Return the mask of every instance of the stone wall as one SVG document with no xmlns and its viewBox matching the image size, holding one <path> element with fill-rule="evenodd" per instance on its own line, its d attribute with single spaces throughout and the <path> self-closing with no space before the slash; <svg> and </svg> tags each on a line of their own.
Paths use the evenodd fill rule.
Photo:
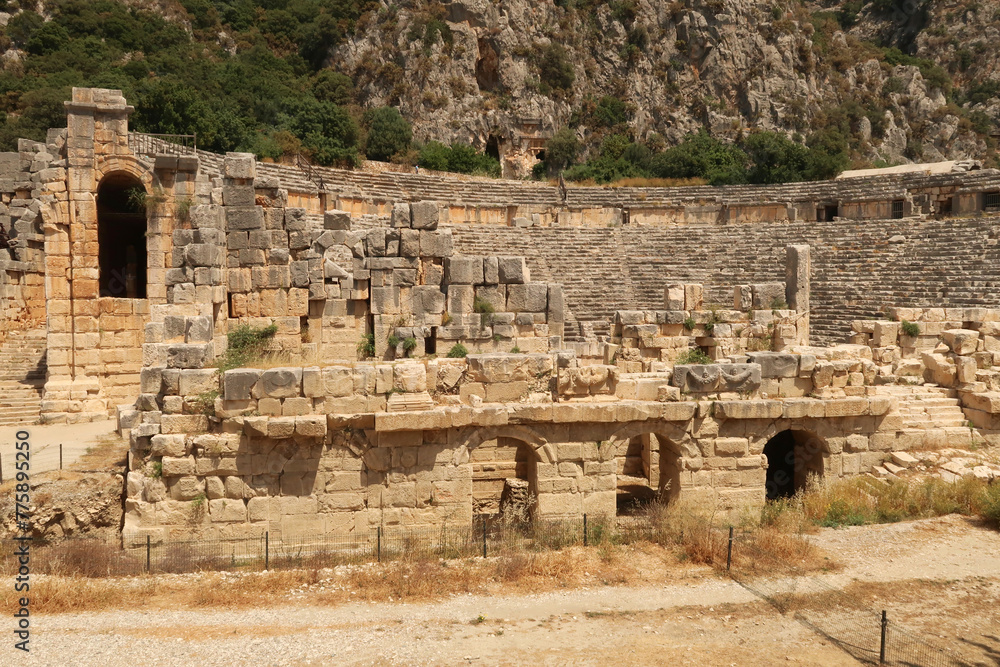
<svg viewBox="0 0 1000 667">
<path fill-rule="evenodd" d="M 846 341 L 851 334 L 850 322 L 859 319 L 875 319 L 892 307 L 1000 307 L 1000 250 L 994 242 L 996 219 L 988 216 L 942 220 L 924 219 L 787 223 L 778 228 L 769 224 L 714 225 L 667 228 L 633 227 L 590 229 L 533 228 L 519 229 L 490 226 L 454 225 L 455 248 L 459 253 L 508 252 L 525 256 L 533 276 L 586 276 L 579 280 L 565 280 L 567 339 L 580 337 L 587 326 L 597 335 L 607 335 L 616 310 L 660 310 L 665 288 L 674 283 L 704 283 L 706 301 L 724 309 L 731 301 L 733 283 L 766 283 L 786 280 L 787 245 L 803 244 L 811 247 L 810 337 L 814 343 L 826 344 Z"/>
<path fill-rule="evenodd" d="M 680 366 L 650 375 L 623 373 L 616 365 L 580 365 L 571 353 L 471 355 L 464 359 L 433 359 L 218 371 L 204 366 L 211 351 L 209 306 L 179 304 L 157 307 L 152 317 L 163 320 L 162 342 L 148 343 L 138 402 L 120 409 L 119 420 L 131 443 L 125 530 L 132 536 L 186 534 L 236 538 L 269 530 L 296 534 L 345 533 L 380 525 L 431 526 L 471 523 L 474 511 L 492 511 L 497 498 L 495 467 L 524 480 L 537 498 L 536 517 L 553 518 L 616 514 L 620 471 L 631 485 L 636 480 L 635 459 L 645 461 L 644 477 L 651 493 L 669 489 L 672 495 L 733 509 L 763 501 L 766 460 L 761 454 L 770 436 L 789 428 L 801 430 L 812 444 L 806 468 L 823 475 L 857 474 L 879 464 L 893 447 L 892 401 L 853 384 L 822 398 L 809 397 L 821 362 L 814 354 L 763 353 L 701 368 L 727 372 L 740 386 L 690 389 L 686 378 L 697 370 Z M 830 351 L 844 359 L 869 347 Z"/>
</svg>

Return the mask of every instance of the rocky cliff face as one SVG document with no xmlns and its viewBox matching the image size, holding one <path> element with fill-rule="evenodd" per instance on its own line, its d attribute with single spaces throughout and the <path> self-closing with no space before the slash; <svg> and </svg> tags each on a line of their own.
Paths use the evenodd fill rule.
<svg viewBox="0 0 1000 667">
<path fill-rule="evenodd" d="M 607 3 L 563 2 L 456 0 L 448 4 L 387 0 L 359 26 L 355 36 L 331 53 L 329 64 L 354 78 L 363 105 L 395 104 L 413 124 L 415 138 L 468 141 L 512 155 L 530 144 L 525 138 L 549 136 L 562 126 L 571 125 L 585 142 L 616 130 L 594 113 L 600 98 L 610 96 L 627 102 L 627 127 L 637 140 L 672 145 L 701 126 L 730 139 L 755 128 L 807 135 L 836 123 L 849 128 L 852 156 L 856 165 L 965 158 L 988 158 L 992 148 L 989 133 L 1000 110 L 995 89 L 969 101 L 968 92 L 996 73 L 1000 60 L 987 46 L 997 41 L 1000 12 L 959 2 L 912 3 L 899 9 L 878 0 L 859 9 L 849 2 L 827 6 L 752 0 L 624 0 Z M 572 80 L 553 81 L 551 70 L 559 67 L 560 46 Z M 522 169 L 531 159 L 512 160 Z M 885 51 L 894 44 L 904 51 Z"/>
</svg>

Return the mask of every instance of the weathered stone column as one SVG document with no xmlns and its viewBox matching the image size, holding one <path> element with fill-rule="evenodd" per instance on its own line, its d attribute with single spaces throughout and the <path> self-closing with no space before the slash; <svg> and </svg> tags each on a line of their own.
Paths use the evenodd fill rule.
<svg viewBox="0 0 1000 667">
<path fill-rule="evenodd" d="M 810 281 L 811 277 L 810 247 L 806 245 L 787 245 L 786 250 L 786 300 L 790 308 L 795 310 L 800 316 L 797 326 L 799 344 L 809 344 Z"/>
</svg>

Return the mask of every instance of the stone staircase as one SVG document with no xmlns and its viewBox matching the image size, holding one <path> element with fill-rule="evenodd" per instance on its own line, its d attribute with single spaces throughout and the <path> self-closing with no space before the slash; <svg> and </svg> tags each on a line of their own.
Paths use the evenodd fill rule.
<svg viewBox="0 0 1000 667">
<path fill-rule="evenodd" d="M 954 390 L 931 385 L 917 386 L 893 385 L 882 385 L 877 387 L 878 394 L 895 398 L 898 405 L 891 414 L 902 417 L 899 429 L 907 450 L 928 449 L 940 449 L 948 447 L 962 448 L 971 445 L 974 432 L 969 426 Z"/>
<path fill-rule="evenodd" d="M 46 375 L 45 353 L 46 349 L 46 335 L 44 330 L 12 331 L 0 348 L 0 426 L 27 424 L 36 423 L 40 416 L 41 395 Z"/>
</svg>

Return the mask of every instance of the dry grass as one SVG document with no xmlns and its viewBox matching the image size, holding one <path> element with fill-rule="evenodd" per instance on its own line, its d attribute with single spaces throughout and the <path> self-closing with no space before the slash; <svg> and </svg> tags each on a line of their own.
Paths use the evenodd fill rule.
<svg viewBox="0 0 1000 667">
<path fill-rule="evenodd" d="M 761 522 L 788 530 L 788 526 L 809 523 L 820 526 L 860 525 L 878 523 L 887 523 L 954 514 L 977 516 L 994 525 L 1000 524 L 1000 484 L 992 484 L 969 476 L 954 482 L 946 482 L 938 478 L 879 480 L 869 477 L 854 477 L 830 482 L 817 483 L 807 492 L 790 499 L 771 502 L 762 511 Z"/>
<path fill-rule="evenodd" d="M 76 462 L 69 466 L 70 470 L 100 471 L 121 472 L 125 465 L 129 447 L 129 443 L 116 433 L 111 433 L 102 437 L 97 443 L 90 447 L 86 451 Z"/>
</svg>

